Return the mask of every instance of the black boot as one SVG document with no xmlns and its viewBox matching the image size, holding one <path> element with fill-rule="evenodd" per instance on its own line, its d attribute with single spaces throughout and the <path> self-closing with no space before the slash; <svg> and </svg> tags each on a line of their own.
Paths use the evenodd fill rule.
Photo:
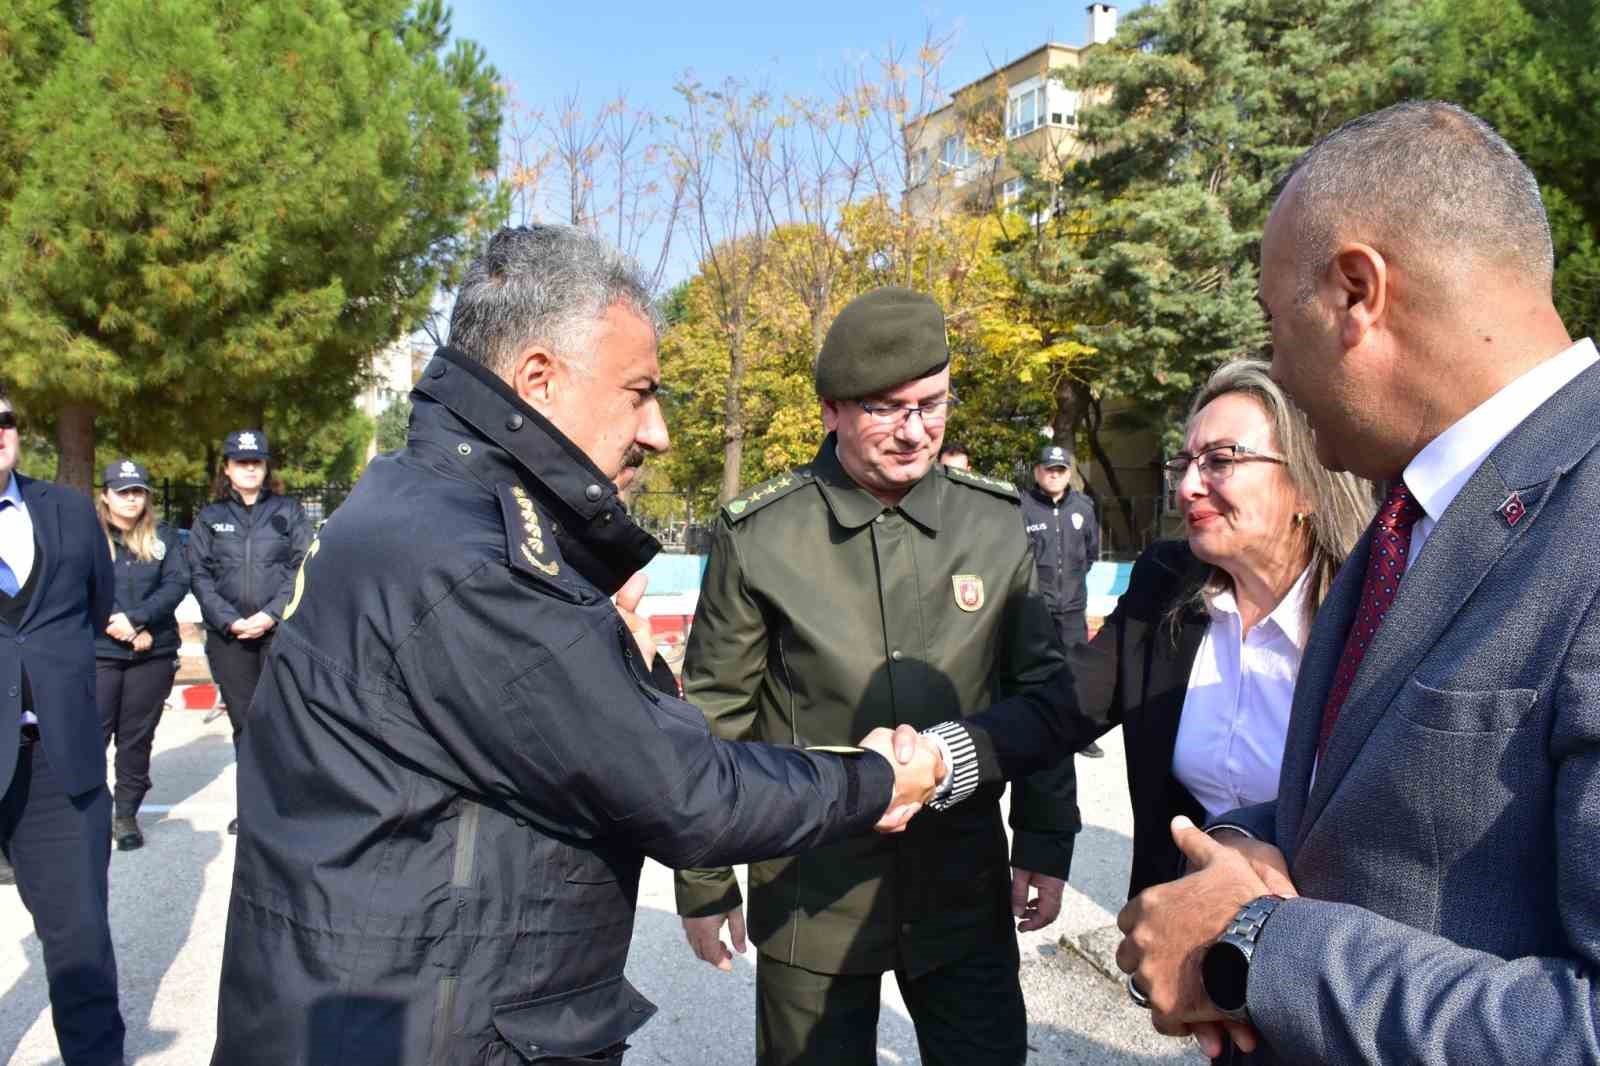
<svg viewBox="0 0 1600 1066">
<path fill-rule="evenodd" d="M 118 816 L 113 818 L 112 831 L 117 849 L 121 851 L 129 851 L 138 849 L 144 845 L 144 839 L 135 817 L 131 816 Z"/>
</svg>

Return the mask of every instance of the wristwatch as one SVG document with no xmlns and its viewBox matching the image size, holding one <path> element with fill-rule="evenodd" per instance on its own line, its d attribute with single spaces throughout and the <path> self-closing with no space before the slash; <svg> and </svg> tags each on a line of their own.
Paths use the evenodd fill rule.
<svg viewBox="0 0 1600 1066">
<path fill-rule="evenodd" d="M 1201 970 L 1203 985 L 1210 1000 L 1226 1017 L 1236 1021 L 1248 1021 L 1247 1000 L 1249 966 L 1263 926 L 1285 898 L 1277 895 L 1265 895 L 1252 900 L 1243 906 L 1218 939 L 1208 947 L 1202 959 Z"/>
</svg>

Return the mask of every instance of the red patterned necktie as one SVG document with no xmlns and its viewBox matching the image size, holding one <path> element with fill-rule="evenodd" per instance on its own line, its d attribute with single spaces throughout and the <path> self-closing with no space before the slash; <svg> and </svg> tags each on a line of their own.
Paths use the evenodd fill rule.
<svg viewBox="0 0 1600 1066">
<path fill-rule="evenodd" d="M 1357 613 L 1349 631 L 1324 711 L 1319 735 L 1318 760 L 1323 756 L 1343 704 L 1348 694 L 1363 658 L 1393 604 L 1407 565 L 1413 526 L 1425 513 L 1403 482 L 1396 482 L 1375 519 L 1370 551 Z"/>
</svg>

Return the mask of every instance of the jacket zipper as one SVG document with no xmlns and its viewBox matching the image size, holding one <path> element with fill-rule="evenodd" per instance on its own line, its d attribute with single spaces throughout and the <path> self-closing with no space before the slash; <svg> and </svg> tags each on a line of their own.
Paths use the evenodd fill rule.
<svg viewBox="0 0 1600 1066">
<path fill-rule="evenodd" d="M 242 604 L 256 604 L 253 597 L 252 564 L 252 544 L 254 529 L 254 521 L 248 524 L 244 523 L 244 517 L 255 517 L 250 508 L 245 508 L 245 514 L 241 516 L 240 525 L 245 530 L 244 545 Z"/>
</svg>

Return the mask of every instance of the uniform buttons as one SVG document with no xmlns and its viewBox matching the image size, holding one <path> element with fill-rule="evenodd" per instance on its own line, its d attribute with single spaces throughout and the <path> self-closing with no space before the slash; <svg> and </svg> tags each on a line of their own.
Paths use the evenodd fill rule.
<svg viewBox="0 0 1600 1066">
<path fill-rule="evenodd" d="M 893 649 L 890 658 L 894 661 L 901 661 L 903 657 L 902 651 L 898 649 Z"/>
<path fill-rule="evenodd" d="M 906 933 L 909 934 L 913 928 L 913 923 L 908 921 L 902 923 L 900 928 L 902 933 Z"/>
<path fill-rule="evenodd" d="M 506 420 L 506 428 L 511 431 L 515 431 L 520 430 L 524 423 L 524 419 L 522 415 L 518 413 L 514 413 Z"/>
<path fill-rule="evenodd" d="M 472 448 L 470 444 L 466 442 L 461 442 L 457 448 L 458 453 L 463 456 L 468 456 L 472 453 Z"/>
<path fill-rule="evenodd" d="M 19 691 L 17 686 L 14 685 L 9 687 L 8 691 L 8 695 L 12 697 L 16 697 Z"/>
<path fill-rule="evenodd" d="M 885 521 L 886 515 L 884 514 L 880 514 L 874 519 L 875 523 L 881 524 Z"/>
<path fill-rule="evenodd" d="M 431 372 L 431 376 L 436 379 L 441 378 L 446 374 L 447 369 L 447 365 L 442 359 L 435 359 Z"/>
<path fill-rule="evenodd" d="M 18 635 L 15 642 L 19 645 L 26 643 L 26 635 Z"/>
<path fill-rule="evenodd" d="M 584 494 L 586 499 L 592 502 L 600 499 L 603 493 L 601 487 L 597 484 L 591 484 L 585 488 Z"/>
</svg>

